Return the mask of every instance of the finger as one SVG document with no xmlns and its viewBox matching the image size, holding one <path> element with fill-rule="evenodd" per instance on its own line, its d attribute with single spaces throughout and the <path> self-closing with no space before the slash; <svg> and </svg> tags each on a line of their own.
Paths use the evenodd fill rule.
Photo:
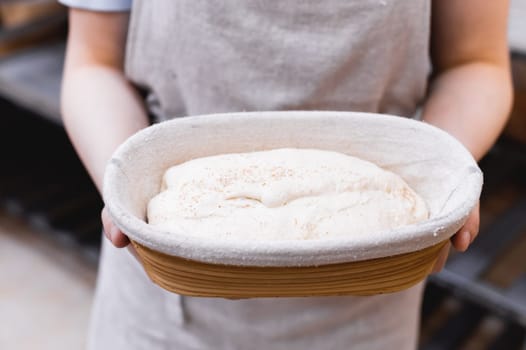
<svg viewBox="0 0 526 350">
<path fill-rule="evenodd" d="M 467 222 L 466 222 L 465 226 L 470 234 L 470 244 L 475 240 L 478 235 L 479 231 L 480 221 L 480 216 L 479 205 L 478 203 L 476 207 L 474 210 L 473 215 L 469 217 Z"/>
<path fill-rule="evenodd" d="M 111 240 L 115 247 L 119 248 L 123 248 L 129 245 L 130 242 L 127 236 L 123 233 L 114 225 L 114 229 L 110 232 L 111 238 Z"/>
<path fill-rule="evenodd" d="M 437 260 L 436 260 L 432 270 L 431 273 L 437 273 L 441 271 L 445 265 L 446 262 L 448 257 L 451 245 L 451 244 L 452 243 L 448 242 L 442 248 L 439 253 Z"/>
<path fill-rule="evenodd" d="M 103 208 L 102 212 L 101 213 L 101 219 L 103 226 L 103 232 L 106 238 L 111 241 L 110 231 L 112 226 L 112 223 L 110 219 L 109 220 L 109 216 L 107 213 L 106 208 Z"/>
<path fill-rule="evenodd" d="M 126 247 L 130 243 L 128 237 L 114 224 L 109 215 L 105 207 L 101 214 L 101 218 L 103 223 L 105 236 L 110 240 L 115 247 L 119 248 Z"/>
<path fill-rule="evenodd" d="M 464 228 L 466 227 L 462 227 L 452 238 L 451 241 L 454 247 L 457 251 L 462 252 L 466 251 L 470 244 L 471 240 L 471 233 Z"/>
<path fill-rule="evenodd" d="M 469 246 L 475 239 L 478 234 L 480 218 L 479 213 L 479 205 L 477 205 L 472 211 L 463 227 L 456 233 L 452 240 L 452 242 L 456 250 L 461 251 L 461 252 L 466 251 Z"/>
</svg>

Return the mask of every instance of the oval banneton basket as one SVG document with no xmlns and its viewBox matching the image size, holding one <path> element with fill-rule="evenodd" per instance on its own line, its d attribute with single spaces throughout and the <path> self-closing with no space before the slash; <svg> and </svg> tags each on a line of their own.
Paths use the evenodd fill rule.
<svg viewBox="0 0 526 350">
<path fill-rule="evenodd" d="M 130 237 L 148 275 L 154 282 L 167 290 L 185 295 L 234 298 L 348 295 L 368 295 L 392 292 L 406 289 L 424 279 L 430 272 L 442 246 L 462 225 L 479 198 L 482 185 L 482 173 L 468 151 L 450 135 L 425 123 L 400 117 L 365 113 L 341 112 L 264 112 L 221 114 L 179 118 L 148 127 L 132 136 L 117 149 L 107 167 L 104 182 L 104 197 L 107 208 L 116 225 Z M 166 232 L 147 224 L 145 216 L 148 201 L 159 192 L 162 176 L 167 168 L 194 158 L 220 154 L 284 148 L 310 148 L 337 151 L 370 161 L 401 176 L 427 203 L 431 217 L 424 222 L 392 230 L 354 236 L 350 223 L 348 237 L 342 239 L 262 241 L 200 239 L 181 232 Z"/>
</svg>

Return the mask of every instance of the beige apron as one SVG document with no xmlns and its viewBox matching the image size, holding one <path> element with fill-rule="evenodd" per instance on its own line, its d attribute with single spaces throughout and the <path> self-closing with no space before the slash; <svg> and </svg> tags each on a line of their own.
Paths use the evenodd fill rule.
<svg viewBox="0 0 526 350">
<path fill-rule="evenodd" d="M 148 91 L 147 104 L 157 120 L 186 115 L 234 111 L 301 109 L 369 111 L 413 116 L 424 97 L 429 69 L 428 49 L 431 2 L 419 0 L 371 0 L 279 1 L 134 0 L 128 40 L 126 70 L 130 80 Z M 183 297 L 166 292 L 150 282 L 140 266 L 126 250 L 115 249 L 104 241 L 88 349 L 246 349 L 250 350 L 269 349 L 414 349 L 416 345 L 422 284 L 396 294 L 367 297 L 290 298 L 234 300 Z"/>
</svg>

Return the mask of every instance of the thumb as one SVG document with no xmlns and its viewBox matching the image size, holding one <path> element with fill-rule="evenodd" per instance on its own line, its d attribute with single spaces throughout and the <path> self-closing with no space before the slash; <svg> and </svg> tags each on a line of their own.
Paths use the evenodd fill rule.
<svg viewBox="0 0 526 350">
<path fill-rule="evenodd" d="M 105 206 L 101 214 L 101 218 L 103 226 L 104 234 L 108 240 L 110 240 L 115 247 L 119 248 L 126 247 L 130 242 L 128 238 L 113 222 Z"/>
</svg>

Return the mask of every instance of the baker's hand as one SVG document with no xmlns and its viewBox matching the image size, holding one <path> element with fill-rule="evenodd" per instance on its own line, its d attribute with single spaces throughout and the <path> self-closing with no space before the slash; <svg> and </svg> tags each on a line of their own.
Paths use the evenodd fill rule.
<svg viewBox="0 0 526 350">
<path fill-rule="evenodd" d="M 463 252 L 467 250 L 469 246 L 474 240 L 477 237 L 479 229 L 479 203 L 477 203 L 476 207 L 472 210 L 466 222 L 462 228 L 452 237 L 451 241 L 456 250 L 460 252 Z"/>
<path fill-rule="evenodd" d="M 452 243 L 455 249 L 460 252 L 465 252 L 473 241 L 477 237 L 479 229 L 479 204 L 477 203 L 476 207 L 472 210 L 465 224 L 461 228 L 441 250 L 433 268 L 432 273 L 436 273 L 441 271 L 445 264 L 448 257 L 449 251 Z"/>
<path fill-rule="evenodd" d="M 102 211 L 101 216 L 103 227 L 104 234 L 109 241 L 117 248 L 122 248 L 127 247 L 128 251 L 133 255 L 138 262 L 142 264 L 142 262 L 134 247 L 130 242 L 129 238 L 114 224 L 105 207 Z"/>
<path fill-rule="evenodd" d="M 104 234 L 108 240 L 110 240 L 114 246 L 118 248 L 122 248 L 128 246 L 130 242 L 127 236 L 114 224 L 107 211 L 105 207 L 102 211 L 101 216 L 103 227 Z"/>
</svg>

